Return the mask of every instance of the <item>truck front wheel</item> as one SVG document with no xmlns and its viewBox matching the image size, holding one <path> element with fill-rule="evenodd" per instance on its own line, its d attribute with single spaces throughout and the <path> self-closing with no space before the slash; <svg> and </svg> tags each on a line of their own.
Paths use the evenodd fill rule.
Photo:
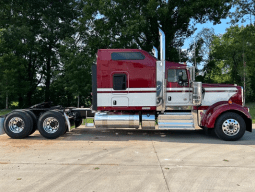
<svg viewBox="0 0 255 192">
<path fill-rule="evenodd" d="M 64 117 L 60 112 L 54 111 L 48 111 L 41 115 L 38 122 L 38 129 L 41 135 L 46 138 L 50 139 L 54 139 L 57 138 L 65 133 L 66 129 L 65 121 Z"/>
<path fill-rule="evenodd" d="M 226 112 L 228 113 L 225 113 L 218 118 L 215 125 L 215 129 L 214 129 L 217 136 L 221 139 L 228 141 L 234 141 L 240 139 L 244 134 L 246 129 L 246 125 L 244 119 L 239 115 L 235 113 L 231 112 Z"/>
</svg>

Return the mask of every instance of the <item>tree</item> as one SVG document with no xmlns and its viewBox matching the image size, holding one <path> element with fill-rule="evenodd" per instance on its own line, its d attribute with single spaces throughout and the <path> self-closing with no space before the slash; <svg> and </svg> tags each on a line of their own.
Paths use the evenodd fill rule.
<svg viewBox="0 0 255 192">
<path fill-rule="evenodd" d="M 5 81 L 8 81 L 9 87 L 6 86 L 5 89 L 10 90 L 11 85 L 16 92 L 12 94 L 15 95 L 17 93 L 20 107 L 28 106 L 33 103 L 32 99 L 37 90 L 36 88 L 40 83 L 45 85 L 45 101 L 50 101 L 50 86 L 53 72 L 59 68 L 59 48 L 62 42 L 66 37 L 70 37 L 75 34 L 74 30 L 75 24 L 75 20 L 78 16 L 78 12 L 77 8 L 79 1 L 71 0 L 61 0 L 57 1 L 43 0 L 29 0 L 25 1 L 17 0 L 4 0 L 0 2 L 0 28 L 5 29 L 2 36 L 1 50 L 2 56 L 1 69 L 6 69 L 8 73 L 8 78 L 13 77 L 15 83 L 6 79 Z M 7 75 L 3 76 L 1 77 L 7 77 Z"/>
<path fill-rule="evenodd" d="M 252 100 L 254 95 L 255 85 L 250 83 L 255 80 L 254 76 L 255 68 L 254 70 L 255 62 L 254 56 L 255 46 L 255 27 L 251 25 L 250 26 L 242 27 L 235 26 L 228 28 L 226 33 L 218 36 L 214 36 L 212 43 L 211 62 L 209 66 L 213 66 L 210 71 L 206 74 L 206 79 L 211 79 L 215 82 L 220 83 L 232 83 L 244 86 L 244 77 L 246 77 L 246 83 L 245 90 L 246 96 L 248 100 Z"/>
<path fill-rule="evenodd" d="M 234 24 L 238 23 L 239 21 L 244 22 L 248 20 L 250 20 L 250 24 L 252 24 L 252 16 L 255 24 L 255 0 L 234 0 L 233 2 L 236 7 L 236 8 L 235 12 L 230 13 L 231 23 Z"/>
<path fill-rule="evenodd" d="M 211 47 L 211 43 L 213 39 L 215 33 L 213 28 L 204 28 L 194 37 L 194 41 L 190 44 L 189 50 L 188 48 L 189 57 L 190 55 L 188 62 L 195 66 L 196 70 L 196 74 L 199 74 L 201 82 L 203 79 L 202 77 L 205 72 L 210 69 L 207 67 L 207 63 L 209 63 L 211 58 L 210 59 Z M 200 66 L 200 70 L 199 68 Z"/>
<path fill-rule="evenodd" d="M 91 48 L 92 55 L 95 54 L 98 48 L 140 48 L 147 51 L 151 51 L 153 45 L 159 48 L 158 33 L 158 27 L 162 28 L 166 35 L 166 60 L 178 61 L 179 59 L 178 49 L 182 46 L 185 39 L 191 35 L 195 31 L 194 27 L 196 23 L 203 23 L 209 20 L 219 24 L 221 18 L 225 18 L 231 6 L 230 4 L 231 0 L 220 0 L 204 1 L 194 0 L 190 1 L 176 0 L 163 1 L 157 0 L 133 0 L 129 1 L 121 0 L 104 0 L 100 1 L 94 0 L 87 0 L 83 10 L 83 16 L 80 20 L 81 24 L 81 30 L 83 34 L 80 33 L 81 37 L 85 40 Z"/>
<path fill-rule="evenodd" d="M 67 38 L 64 42 L 60 47 L 59 52 L 60 56 L 61 70 L 55 72 L 54 77 L 52 81 L 51 90 L 53 94 L 53 101 L 61 104 L 64 106 L 78 106 L 77 104 L 78 96 L 83 104 L 85 104 L 85 99 L 90 95 L 92 87 L 91 86 L 91 66 L 95 61 L 91 60 L 94 59 L 86 53 L 86 50 L 82 49 L 80 45 L 76 43 L 74 38 Z M 75 96 L 77 100 L 74 100 Z"/>
</svg>

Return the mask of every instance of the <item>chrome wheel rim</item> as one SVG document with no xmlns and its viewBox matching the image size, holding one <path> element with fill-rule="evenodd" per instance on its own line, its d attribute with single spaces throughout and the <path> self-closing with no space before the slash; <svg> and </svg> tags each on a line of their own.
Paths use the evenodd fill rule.
<svg viewBox="0 0 255 192">
<path fill-rule="evenodd" d="M 25 124 L 25 122 L 19 117 L 13 117 L 9 122 L 9 130 L 13 132 L 14 133 L 20 133 L 24 130 Z"/>
<path fill-rule="evenodd" d="M 240 130 L 240 125 L 238 121 L 234 119 L 228 119 L 224 121 L 222 125 L 222 129 L 225 134 L 229 136 L 235 136 Z"/>
<path fill-rule="evenodd" d="M 43 127 L 44 131 L 46 131 L 48 133 L 52 134 L 58 131 L 59 127 L 59 122 L 56 118 L 52 117 L 50 117 L 46 118 L 43 122 Z"/>
</svg>

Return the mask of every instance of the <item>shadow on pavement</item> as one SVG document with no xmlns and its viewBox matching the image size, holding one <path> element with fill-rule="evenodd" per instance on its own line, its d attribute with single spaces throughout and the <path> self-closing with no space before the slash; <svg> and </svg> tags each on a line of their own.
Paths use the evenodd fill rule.
<svg viewBox="0 0 255 192">
<path fill-rule="evenodd" d="M 226 141 L 220 140 L 214 133 L 212 129 L 207 136 L 202 129 L 192 131 L 184 130 L 146 130 L 124 129 L 107 129 L 85 128 L 77 128 L 56 139 L 56 140 L 73 141 L 117 141 L 115 142 L 122 141 L 146 141 L 165 142 L 186 143 L 217 144 L 240 145 L 255 145 L 255 129 L 252 133 L 246 132 L 244 136 L 240 140 L 236 141 Z M 47 140 L 40 135 L 37 130 L 34 134 L 25 139 L 29 140 Z"/>
</svg>

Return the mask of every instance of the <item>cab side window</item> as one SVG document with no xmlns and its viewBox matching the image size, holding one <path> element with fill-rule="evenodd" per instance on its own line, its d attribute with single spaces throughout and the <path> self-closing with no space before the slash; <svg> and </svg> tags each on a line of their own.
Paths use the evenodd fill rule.
<svg viewBox="0 0 255 192">
<path fill-rule="evenodd" d="M 114 74 L 113 77 L 113 89 L 116 90 L 126 90 L 126 74 Z"/>
<path fill-rule="evenodd" d="M 182 72 L 183 76 L 182 74 L 182 78 L 185 82 L 186 81 L 188 80 L 187 75 L 187 73 L 185 69 L 170 69 L 168 70 L 167 81 L 170 82 L 178 82 L 179 71 L 180 72 Z"/>
</svg>

